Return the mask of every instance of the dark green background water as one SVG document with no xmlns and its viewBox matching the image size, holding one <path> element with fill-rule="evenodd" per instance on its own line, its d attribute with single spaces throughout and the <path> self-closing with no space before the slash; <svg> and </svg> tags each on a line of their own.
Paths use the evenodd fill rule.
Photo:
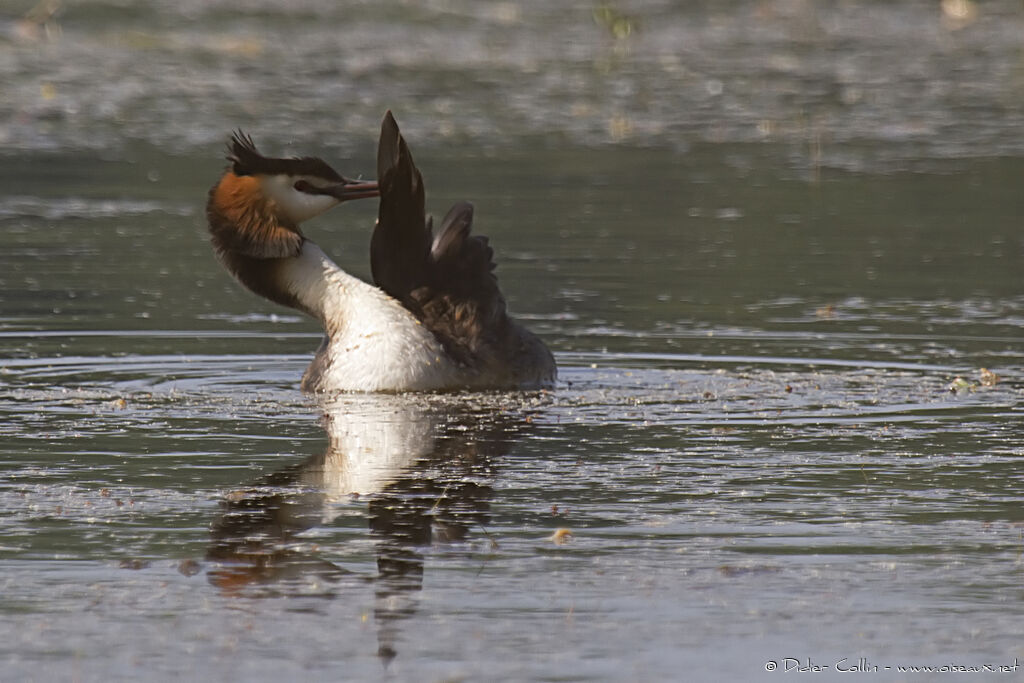
<svg viewBox="0 0 1024 683">
<path fill-rule="evenodd" d="M 1019 3 L 845 2 L 585 3 L 213 3 L 77 2 L 42 24 L 21 21 L 31 1 L 2 9 L 0 33 L 0 679 L 625 680 L 734 680 L 784 676 L 795 660 L 825 667 L 826 680 L 864 657 L 890 680 L 912 679 L 896 666 L 1011 664 L 1022 655 L 1022 438 L 1024 97 L 1024 12 Z M 313 323 L 244 292 L 215 262 L 204 237 L 204 194 L 220 173 L 227 132 L 241 126 L 269 153 L 317 153 L 351 176 L 372 171 L 380 116 L 393 109 L 423 171 L 433 214 L 464 198 L 476 203 L 476 230 L 492 237 L 509 306 L 556 351 L 562 381 L 551 394 L 405 397 L 348 396 L 320 406 L 296 387 L 320 335 Z M 346 206 L 311 223 L 306 232 L 350 271 L 366 276 L 373 202 Z"/>
</svg>

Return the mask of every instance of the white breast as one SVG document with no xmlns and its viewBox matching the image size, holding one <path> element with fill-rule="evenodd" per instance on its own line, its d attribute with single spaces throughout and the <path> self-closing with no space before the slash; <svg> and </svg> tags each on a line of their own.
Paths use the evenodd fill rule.
<svg viewBox="0 0 1024 683">
<path fill-rule="evenodd" d="M 421 391 L 461 387 L 467 383 L 465 373 L 446 354 L 437 339 L 402 305 L 377 288 L 344 272 L 313 243 L 306 241 L 298 258 L 288 260 L 281 272 L 287 286 L 307 308 L 321 318 L 329 339 L 324 358 L 316 366 L 320 375 L 315 384 L 325 391 Z"/>
</svg>

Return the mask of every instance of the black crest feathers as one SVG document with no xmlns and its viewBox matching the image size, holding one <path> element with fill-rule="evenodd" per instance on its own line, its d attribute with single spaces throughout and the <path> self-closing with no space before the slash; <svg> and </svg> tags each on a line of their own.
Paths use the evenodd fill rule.
<svg viewBox="0 0 1024 683">
<path fill-rule="evenodd" d="M 317 157 L 272 158 L 263 156 L 257 149 L 251 137 L 242 131 L 238 130 L 233 133 L 228 145 L 227 159 L 231 164 L 231 170 L 237 176 L 268 175 L 312 176 L 333 182 L 343 182 L 342 176 L 323 160 Z"/>
</svg>

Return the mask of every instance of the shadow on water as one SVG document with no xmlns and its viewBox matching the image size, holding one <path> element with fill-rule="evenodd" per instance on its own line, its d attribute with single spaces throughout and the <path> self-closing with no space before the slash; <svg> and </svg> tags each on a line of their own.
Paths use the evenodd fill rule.
<svg viewBox="0 0 1024 683">
<path fill-rule="evenodd" d="M 249 486 L 227 493 L 212 527 L 212 539 L 206 557 L 212 564 L 208 571 L 209 580 L 227 596 L 289 595 L 290 586 L 314 577 L 323 597 L 333 597 L 343 580 L 356 576 L 338 564 L 318 556 L 319 547 L 303 537 L 303 533 L 332 519 L 339 504 L 365 501 L 369 532 L 376 556 L 377 576 L 357 578 L 375 584 L 375 619 L 378 637 L 378 653 L 385 665 L 397 656 L 400 624 L 416 613 L 416 593 L 422 589 L 425 563 L 424 549 L 436 544 L 458 544 L 475 531 L 487 537 L 493 477 L 501 459 L 532 421 L 520 408 L 460 396 L 377 395 L 340 397 L 321 404 L 328 445 L 324 452 L 263 477 Z"/>
</svg>

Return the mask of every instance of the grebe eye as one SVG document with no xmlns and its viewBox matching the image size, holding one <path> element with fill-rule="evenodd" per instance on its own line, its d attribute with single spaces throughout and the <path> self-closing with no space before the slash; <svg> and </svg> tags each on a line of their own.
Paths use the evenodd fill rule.
<svg viewBox="0 0 1024 683">
<path fill-rule="evenodd" d="M 297 191 L 306 193 L 310 193 L 314 191 L 313 187 L 308 181 L 300 179 L 294 183 L 293 188 Z"/>
</svg>

